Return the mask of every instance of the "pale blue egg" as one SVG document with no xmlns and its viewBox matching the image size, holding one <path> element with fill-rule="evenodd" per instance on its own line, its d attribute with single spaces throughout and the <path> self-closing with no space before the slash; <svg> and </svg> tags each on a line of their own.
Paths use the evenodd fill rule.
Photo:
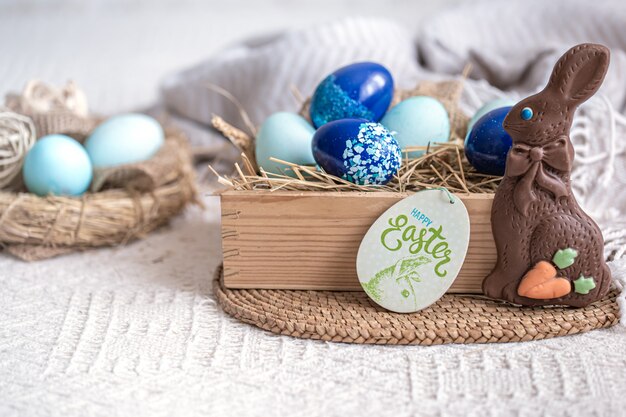
<svg viewBox="0 0 626 417">
<path fill-rule="evenodd" d="M 393 133 L 402 150 L 408 147 L 422 146 L 426 146 L 430 143 L 439 142 L 448 142 L 450 134 L 450 125 L 448 113 L 443 105 L 437 100 L 431 97 L 425 96 L 417 96 L 405 100 L 399 103 L 387 112 L 380 123 Z M 422 155 L 423 151 L 414 151 L 409 154 L 410 157 L 416 157 Z"/>
<path fill-rule="evenodd" d="M 95 128 L 85 142 L 85 147 L 95 168 L 102 168 L 144 161 L 150 159 L 160 148 L 164 142 L 164 132 L 162 126 L 153 118 L 146 115 L 129 113 L 112 117 L 106 120 Z"/>
<path fill-rule="evenodd" d="M 316 165 L 312 152 L 311 143 L 315 130 L 304 118 L 294 113 L 284 112 L 279 112 L 273 114 L 266 119 L 258 131 L 256 138 L 256 157 L 258 165 L 268 172 L 279 174 L 283 173 L 291 176 L 295 176 L 292 171 L 285 171 L 287 166 L 270 160 L 270 157 L 301 165 Z"/>
<path fill-rule="evenodd" d="M 492 110 L 499 108 L 506 107 L 510 107 L 516 104 L 516 101 L 506 98 L 501 98 L 490 101 L 486 103 L 480 108 L 477 111 L 474 115 L 469 121 L 467 130 L 468 134 L 472 129 L 473 125 L 483 116 L 488 113 Z"/>
<path fill-rule="evenodd" d="M 26 155 L 23 167 L 23 176 L 26 187 L 30 192 L 40 196 L 54 195 L 79 196 L 87 190 L 92 180 L 92 165 L 87 153 L 80 143 L 65 135 L 55 134 L 41 137 Z"/>
</svg>

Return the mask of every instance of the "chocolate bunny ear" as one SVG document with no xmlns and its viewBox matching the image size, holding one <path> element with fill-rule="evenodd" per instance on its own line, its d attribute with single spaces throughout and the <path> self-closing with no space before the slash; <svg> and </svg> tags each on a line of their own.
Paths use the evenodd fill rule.
<svg viewBox="0 0 626 417">
<path fill-rule="evenodd" d="M 555 91 L 569 102 L 577 106 L 592 96 L 600 87 L 608 69 L 610 52 L 608 48 L 602 45 L 586 43 L 578 45 L 572 48 L 563 55 L 556 64 L 547 87 Z"/>
</svg>

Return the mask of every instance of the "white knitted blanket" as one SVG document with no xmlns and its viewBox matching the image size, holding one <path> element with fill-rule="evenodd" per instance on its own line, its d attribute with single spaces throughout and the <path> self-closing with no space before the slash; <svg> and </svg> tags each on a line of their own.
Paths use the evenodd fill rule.
<svg viewBox="0 0 626 417">
<path fill-rule="evenodd" d="M 0 416 L 331 416 L 374 415 L 413 416 L 626 416 L 626 331 L 623 326 L 544 341 L 498 345 L 455 345 L 428 347 L 362 346 L 309 341 L 274 335 L 231 319 L 221 311 L 212 294 L 211 275 L 221 259 L 218 200 L 205 189 L 206 209 L 192 208 L 167 227 L 127 247 L 101 250 L 28 264 L 0 254 Z M 194 125 L 216 112 L 237 123 L 237 110 L 202 88 L 206 80 L 234 92 L 257 123 L 274 110 L 298 108 L 288 91 L 290 83 L 308 95 L 318 80 L 336 66 L 358 59 L 376 59 L 390 66 L 404 87 L 421 78 L 455 74 L 471 59 L 478 75 L 491 81 L 470 81 L 462 104 L 469 113 L 485 100 L 501 94 L 522 95 L 539 87 L 558 54 L 577 41 L 594 40 L 608 44 L 613 50 L 613 68 L 602 94 L 581 109 L 573 133 L 577 153 L 576 192 L 583 206 L 599 220 L 608 241 L 606 254 L 621 259 L 611 264 L 615 277 L 626 277 L 624 228 L 626 171 L 624 107 L 626 78 L 624 62 L 626 16 L 622 2 L 545 2 L 525 1 L 462 6 L 429 21 L 421 30 L 402 28 L 390 22 L 355 19 L 231 48 L 198 67 L 166 79 L 163 90 L 166 104 L 194 134 L 195 143 L 216 148 L 218 141 Z M 110 100 L 114 92 L 98 90 L 94 84 L 89 88 Z M 35 26 L 28 29 L 44 40 L 46 34 Z M 7 67 L 0 66 L 0 75 L 7 79 Z M 24 66 L 17 66 L 10 75 L 24 72 Z M 411 33 L 419 33 L 416 47 Z"/>
</svg>

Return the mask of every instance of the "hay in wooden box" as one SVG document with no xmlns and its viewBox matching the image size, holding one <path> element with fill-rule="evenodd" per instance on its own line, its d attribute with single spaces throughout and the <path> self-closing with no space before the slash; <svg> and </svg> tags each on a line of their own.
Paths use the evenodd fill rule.
<svg viewBox="0 0 626 417">
<path fill-rule="evenodd" d="M 390 191 L 405 192 L 445 186 L 452 192 L 469 194 L 474 193 L 494 193 L 501 177 L 479 173 L 469 163 L 464 155 L 463 143 L 467 128 L 468 118 L 459 110 L 458 103 L 463 87 L 463 81 L 423 82 L 411 90 L 397 90 L 394 95 L 392 106 L 409 97 L 424 95 L 436 98 L 443 104 L 449 114 L 451 130 L 449 141 L 444 143 L 433 143 L 426 147 L 414 147 L 405 149 L 403 162 L 396 176 L 386 185 L 358 185 L 329 174 L 314 167 L 294 164 L 288 161 L 274 160 L 284 165 L 284 174 L 293 173 L 296 177 L 266 172 L 256 166 L 254 151 L 254 137 L 239 129 L 232 126 L 218 116 L 213 117 L 213 126 L 242 151 L 242 164 L 235 164 L 235 175 L 230 177 L 217 174 L 218 180 L 230 190 L 334 191 L 358 191 L 363 192 Z M 425 151 L 421 157 L 409 159 L 407 155 L 416 150 Z M 301 115 L 308 118 L 308 99 L 302 106 Z"/>
<path fill-rule="evenodd" d="M 224 284 L 231 288 L 255 288 L 325 290 L 356 290 L 361 288 L 356 276 L 356 254 L 360 240 L 374 220 L 393 204 L 414 191 L 445 186 L 463 200 L 470 214 L 471 234 L 466 261 L 450 291 L 480 293 L 482 280 L 495 263 L 495 251 L 490 222 L 491 202 L 500 178 L 479 173 L 470 166 L 464 155 L 463 144 L 468 119 L 457 107 L 463 81 L 447 81 L 438 83 L 426 82 L 409 91 L 395 91 L 394 104 L 411 96 L 427 95 L 439 99 L 447 109 L 452 129 L 448 142 L 405 150 L 403 165 L 391 182 L 384 185 L 358 185 L 329 174 L 313 166 L 304 166 L 277 160 L 284 165 L 284 174 L 268 173 L 254 164 L 254 138 L 215 116 L 213 125 L 242 150 L 242 162 L 235 164 L 235 174 L 228 176 L 216 174 L 226 189 L 220 192 L 222 217 L 222 244 L 224 252 Z M 425 151 L 421 157 L 408 159 L 408 152 L 420 149 Z M 306 117 L 308 105 L 306 101 L 300 114 Z M 333 253 L 327 249 L 332 241 Z M 296 266 L 292 260 L 296 258 L 300 259 Z M 280 237 L 274 231 L 280 229 Z"/>
</svg>

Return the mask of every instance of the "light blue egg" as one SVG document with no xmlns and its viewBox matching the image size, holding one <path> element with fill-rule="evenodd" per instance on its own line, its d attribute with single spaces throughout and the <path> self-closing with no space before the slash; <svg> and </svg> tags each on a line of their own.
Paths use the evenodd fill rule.
<svg viewBox="0 0 626 417">
<path fill-rule="evenodd" d="M 388 111 L 381 121 L 381 124 L 394 133 L 396 139 L 402 149 L 409 147 L 422 146 L 426 146 L 430 143 L 439 142 L 448 142 L 450 134 L 450 125 L 448 113 L 443 105 L 437 100 L 431 97 L 425 96 L 417 96 L 405 100 L 399 103 Z M 423 154 L 423 151 L 414 151 L 409 154 L 410 157 L 417 157 Z"/>
<path fill-rule="evenodd" d="M 507 98 L 501 98 L 490 101 L 486 103 L 480 108 L 477 111 L 474 115 L 470 120 L 468 124 L 467 132 L 469 133 L 476 122 L 484 115 L 495 109 L 505 107 L 509 107 L 515 105 L 516 103 L 515 101 Z"/>
<path fill-rule="evenodd" d="M 292 171 L 286 171 L 286 165 L 271 161 L 270 157 L 301 165 L 314 165 L 315 161 L 312 154 L 311 143 L 315 130 L 304 118 L 294 113 L 284 112 L 279 112 L 273 114 L 266 119 L 260 128 L 256 137 L 256 157 L 258 165 L 268 172 L 279 174 L 283 173 L 291 176 L 295 176 Z"/>
<path fill-rule="evenodd" d="M 65 135 L 56 134 L 41 137 L 26 155 L 23 167 L 23 176 L 26 187 L 30 192 L 40 196 L 53 195 L 78 196 L 84 193 L 88 188 L 92 180 L 92 165 L 86 150 L 75 140 Z"/>
<path fill-rule="evenodd" d="M 85 147 L 92 161 L 94 168 L 102 168 L 144 161 L 150 159 L 160 148 L 164 142 L 164 132 L 162 126 L 153 118 L 146 115 L 129 113 L 112 117 L 106 120 L 95 128 L 85 142 Z"/>
</svg>

